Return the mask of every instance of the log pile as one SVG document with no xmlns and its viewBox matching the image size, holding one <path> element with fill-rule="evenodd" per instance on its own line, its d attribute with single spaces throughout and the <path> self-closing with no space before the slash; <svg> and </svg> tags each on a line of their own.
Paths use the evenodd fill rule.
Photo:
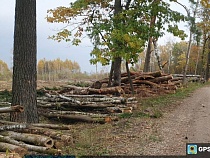
<svg viewBox="0 0 210 158">
<path fill-rule="evenodd" d="M 170 74 L 165 74 L 160 72 L 162 71 L 156 71 L 154 72 L 146 72 L 148 73 L 140 72 L 130 72 L 133 85 L 134 89 L 134 93 L 141 97 L 148 97 L 165 93 L 174 93 L 177 88 L 175 84 L 171 81 L 173 78 L 174 77 Z M 121 76 L 121 87 L 123 90 L 125 94 L 131 94 L 131 90 L 129 80 L 127 74 L 128 73 L 122 73 Z M 101 88 L 107 85 L 108 85 L 108 78 L 106 78 L 96 82 L 101 83 Z M 95 83 L 94 83 L 92 87 L 94 87 Z"/>
<path fill-rule="evenodd" d="M 204 78 L 201 77 L 201 75 L 186 75 L 187 82 L 199 82 L 204 83 L 205 82 Z M 183 80 L 183 74 L 175 74 L 171 75 L 173 76 L 172 82 L 175 82 L 173 83 L 179 86 L 182 84 Z"/>
<path fill-rule="evenodd" d="M 69 132 L 70 126 L 64 125 L 58 126 L 60 125 L 48 124 L 19 124 L 15 122 L 11 122 L 5 121 L 0 120 L 0 151 L 3 152 L 9 151 L 11 153 L 18 153 L 21 157 L 30 152 L 37 153 L 42 153 L 52 155 L 56 155 L 61 154 L 61 149 L 64 145 L 72 144 L 73 140 L 72 136 L 68 134 Z M 14 128 L 11 130 L 10 126 Z"/>
<path fill-rule="evenodd" d="M 69 133 L 69 131 L 70 127 L 66 125 L 44 124 L 38 123 L 40 124 L 31 124 L 11 122 L 0 120 L 0 152 L 17 153 L 19 157 L 23 157 L 25 154 L 29 154 L 29 152 L 42 153 L 52 155 L 62 154 L 60 149 L 64 146 L 64 142 L 66 144 L 73 141 L 71 136 L 67 134 L 62 134 L 65 133 Z M 15 106 L 4 107 L 0 108 L 0 113 L 22 112 L 24 111 L 23 106 L 17 105 Z M 55 129 L 59 129 L 56 132 Z"/>
<path fill-rule="evenodd" d="M 69 90 L 65 89 L 58 92 L 53 91 L 51 94 L 47 93 L 46 92 L 45 96 L 39 97 L 37 101 L 39 109 L 41 115 L 48 118 L 66 122 L 76 122 L 99 123 L 104 123 L 118 120 L 119 114 L 124 113 L 132 113 L 132 109 L 135 108 L 137 102 L 135 97 L 126 98 L 121 96 L 119 97 L 105 95 L 95 94 L 79 95 L 76 91 L 76 94 L 72 94 L 70 91 L 72 91 L 72 86 L 68 86 L 64 88 L 71 88 Z M 73 87 L 77 90 L 83 88 L 79 87 Z M 115 87 L 115 89 L 112 87 L 114 91 L 118 88 Z M 86 91 L 89 88 L 84 88 Z"/>
</svg>

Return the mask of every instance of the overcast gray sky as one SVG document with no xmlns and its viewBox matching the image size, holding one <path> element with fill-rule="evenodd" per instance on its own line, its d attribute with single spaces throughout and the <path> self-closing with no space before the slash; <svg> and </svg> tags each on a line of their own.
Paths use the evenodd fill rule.
<svg viewBox="0 0 210 158">
<path fill-rule="evenodd" d="M 37 0 L 37 32 L 38 56 L 37 54 L 38 60 L 41 59 L 46 58 L 47 60 L 59 58 L 63 60 L 68 59 L 78 62 L 81 67 L 82 72 L 86 71 L 87 72 L 95 72 L 95 66 L 89 64 L 90 55 L 89 55 L 92 49 L 92 45 L 87 38 L 80 46 L 72 46 L 64 42 L 58 42 L 47 39 L 49 35 L 55 34 L 57 32 L 54 30 L 61 28 L 61 24 L 60 27 L 54 24 L 48 24 L 45 18 L 47 14 L 47 10 L 50 9 L 55 8 L 59 6 L 68 6 L 70 2 L 76 1 L 74 0 Z M 6 62 L 11 67 L 12 59 L 13 38 L 14 28 L 15 3 L 15 0 L 0 0 L 0 25 L 1 23 L 0 32 L 0 59 Z M 160 40 L 161 45 L 165 41 L 172 36 L 167 35 Z M 180 10 L 184 10 L 176 5 L 174 5 L 174 8 Z M 102 68 L 100 65 L 98 70 L 103 69 L 107 71 L 108 68 Z M 185 2 L 189 0 L 185 0 Z"/>
</svg>

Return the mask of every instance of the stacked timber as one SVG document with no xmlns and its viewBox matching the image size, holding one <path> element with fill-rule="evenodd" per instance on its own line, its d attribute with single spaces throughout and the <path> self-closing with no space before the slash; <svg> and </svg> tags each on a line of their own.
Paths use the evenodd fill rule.
<svg viewBox="0 0 210 158">
<path fill-rule="evenodd" d="M 192 75 L 188 74 L 190 75 L 186 75 L 187 82 L 199 82 L 204 83 L 205 82 L 204 78 L 201 77 L 201 75 Z M 173 78 L 173 80 L 170 80 L 175 84 L 179 86 L 182 84 L 183 80 L 183 74 L 172 74 Z"/>
<path fill-rule="evenodd" d="M 39 97 L 37 101 L 39 109 L 41 115 L 48 118 L 66 122 L 76 122 L 99 123 L 104 123 L 112 121 L 117 121 L 120 114 L 123 113 L 132 113 L 132 109 L 135 108 L 137 102 L 135 97 L 131 97 L 127 98 L 120 96 L 119 97 L 106 95 L 94 94 L 90 94 L 84 95 L 86 94 L 79 95 L 78 93 L 74 94 L 70 93 L 65 89 L 55 93 L 54 91 L 50 94 L 46 92 L 45 96 Z M 83 87 L 75 87 L 78 89 Z M 67 86 L 68 88 L 71 87 L 72 86 Z"/>
<path fill-rule="evenodd" d="M 0 152 L 6 152 L 15 153 L 19 154 L 20 157 L 22 157 L 30 151 L 37 152 L 37 153 L 52 154 L 50 155 L 60 154 L 61 150 L 59 149 L 63 146 L 58 146 L 59 142 L 64 142 L 59 139 L 62 137 L 57 137 L 61 131 L 62 129 L 69 130 L 69 126 L 62 125 L 62 126 L 52 124 L 30 124 L 11 122 L 0 120 Z M 24 110 L 23 106 L 17 105 L 16 106 L 2 107 L 0 109 L 0 113 L 2 113 L 23 112 Z M 56 128 L 60 130 L 58 132 L 54 131 L 50 132 L 50 128 Z M 51 135 L 55 137 L 50 138 Z M 66 135 L 65 138 L 69 138 Z M 58 138 L 56 139 L 51 139 L 53 138 Z"/>
<path fill-rule="evenodd" d="M 74 141 L 72 140 L 72 136 L 68 134 L 70 129 L 70 126 L 65 125 L 45 124 L 23 124 L 25 123 L 20 124 L 13 122 L 4 121 L 0 120 L 0 150 L 1 152 L 5 152 L 7 151 L 13 153 L 18 153 L 21 157 L 32 152 L 33 153 L 42 153 L 46 154 L 53 155 L 61 154 L 61 149 L 64 145 L 65 144 L 70 144 Z"/>
<path fill-rule="evenodd" d="M 132 82 L 134 89 L 134 93 L 142 97 L 148 97 L 165 93 L 174 93 L 177 88 L 175 84 L 172 82 L 171 81 L 173 78 L 174 77 L 170 74 L 165 74 L 160 71 L 156 71 L 154 72 L 146 72 L 148 73 L 142 72 L 130 72 Z M 131 94 L 131 90 L 129 80 L 127 73 L 122 73 L 121 76 L 121 87 L 125 94 Z M 108 85 L 108 78 L 97 81 L 97 85 L 99 85 L 99 82 L 101 86 L 100 88 L 105 86 Z M 94 83 L 92 87 L 94 87 L 95 83 Z"/>
</svg>

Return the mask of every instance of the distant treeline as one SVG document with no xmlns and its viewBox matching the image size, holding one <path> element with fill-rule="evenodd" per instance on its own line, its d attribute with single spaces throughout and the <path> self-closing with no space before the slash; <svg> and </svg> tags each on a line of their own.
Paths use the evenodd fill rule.
<svg viewBox="0 0 210 158">
<path fill-rule="evenodd" d="M 45 59 L 39 60 L 38 65 L 38 79 L 43 80 L 53 81 L 56 80 L 68 79 L 72 77 L 74 74 L 79 73 L 80 73 L 80 67 L 78 63 L 74 61 L 72 63 L 72 61 L 67 59 L 64 61 L 63 61 L 59 58 L 58 58 L 54 60 L 47 60 Z"/>
<path fill-rule="evenodd" d="M 80 73 L 80 67 L 78 63 L 77 62 L 66 59 L 67 60 L 63 61 L 62 60 L 58 58 L 54 60 L 50 60 L 42 59 L 38 61 L 37 70 L 37 74 L 38 80 L 54 81 L 55 80 L 69 79 L 76 74 Z M 0 79 L 1 81 L 5 81 L 12 80 L 12 69 L 9 69 L 8 65 L 4 61 L 0 60 Z"/>
</svg>

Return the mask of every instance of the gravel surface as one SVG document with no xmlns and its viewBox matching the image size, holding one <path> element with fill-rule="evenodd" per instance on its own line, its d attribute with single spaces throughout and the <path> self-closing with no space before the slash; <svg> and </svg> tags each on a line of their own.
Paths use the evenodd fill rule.
<svg viewBox="0 0 210 158">
<path fill-rule="evenodd" d="M 169 113 L 164 115 L 164 116 L 158 124 L 158 132 L 160 141 L 155 141 L 151 142 L 144 146 L 143 155 L 186 155 L 186 143 L 210 143 L 210 122 L 209 124 L 210 116 L 210 87 L 204 87 L 197 90 L 189 97 L 185 99 L 178 105 Z"/>
</svg>

